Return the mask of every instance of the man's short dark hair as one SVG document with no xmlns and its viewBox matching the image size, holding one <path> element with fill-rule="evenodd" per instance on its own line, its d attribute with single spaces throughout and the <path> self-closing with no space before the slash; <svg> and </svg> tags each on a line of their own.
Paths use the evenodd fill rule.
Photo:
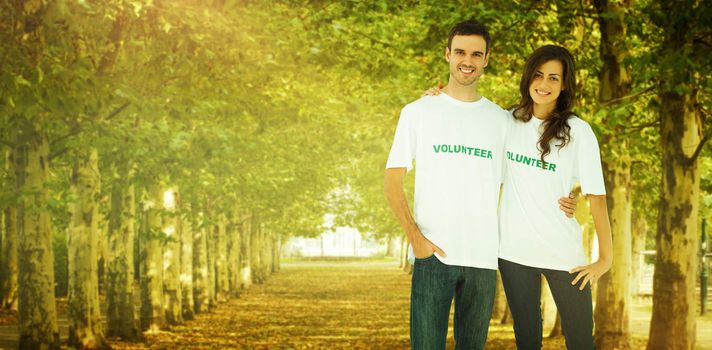
<svg viewBox="0 0 712 350">
<path fill-rule="evenodd" d="M 485 25 L 481 23 L 474 19 L 471 19 L 458 23 L 452 27 L 449 34 L 447 48 L 451 49 L 452 40 L 454 36 L 459 35 L 467 36 L 472 35 L 478 35 L 482 36 L 485 40 L 486 44 L 486 53 L 488 53 L 490 48 L 490 41 L 491 43 L 490 35 Z"/>
</svg>

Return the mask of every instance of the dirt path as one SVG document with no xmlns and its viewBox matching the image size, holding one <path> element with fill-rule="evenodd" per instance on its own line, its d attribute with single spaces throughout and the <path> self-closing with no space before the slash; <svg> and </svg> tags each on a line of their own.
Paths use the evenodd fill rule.
<svg viewBox="0 0 712 350">
<path fill-rule="evenodd" d="M 364 261 L 360 262 L 309 262 L 284 264 L 280 272 L 271 276 L 265 284 L 252 286 L 238 298 L 224 303 L 211 312 L 197 315 L 196 319 L 169 331 L 147 334 L 144 343 L 130 343 L 112 340 L 112 345 L 117 349 L 409 349 L 408 320 L 410 276 L 401 272 L 394 263 Z M 650 306 L 633 306 L 632 315 L 635 349 L 644 349 L 648 329 Z M 501 325 L 493 323 L 490 327 L 487 349 L 515 349 L 511 325 Z M 712 316 L 698 319 L 698 349 L 712 349 Z M 0 326 L 0 349 L 17 342 L 17 328 L 13 325 Z M 544 349 L 565 349 L 563 338 L 544 340 Z M 452 329 L 449 330 L 448 349 L 453 349 Z M 66 325 L 62 324 L 62 333 L 66 338 Z"/>
<path fill-rule="evenodd" d="M 178 348 L 207 349 L 409 349 L 408 320 L 410 277 L 397 269 L 393 263 L 362 262 L 336 263 L 310 263 L 284 264 L 281 272 L 272 276 L 266 284 L 253 286 L 238 299 L 227 302 L 211 313 L 199 315 L 196 319 L 169 332 L 148 335 L 145 344 L 114 343 L 119 349 L 174 349 Z M 516 349 L 510 325 L 492 325 L 487 349 Z M 545 340 L 545 349 L 564 349 L 563 339 Z M 451 328 L 448 343 L 448 349 L 454 348 Z"/>
</svg>

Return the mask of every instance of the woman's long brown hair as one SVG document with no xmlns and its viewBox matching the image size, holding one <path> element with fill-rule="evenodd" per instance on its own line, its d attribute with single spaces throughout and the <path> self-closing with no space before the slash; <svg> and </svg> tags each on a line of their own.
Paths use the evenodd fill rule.
<svg viewBox="0 0 712 350">
<path fill-rule="evenodd" d="M 555 139 L 559 142 L 555 145 L 560 149 L 566 146 L 570 140 L 570 127 L 567 120 L 574 115 L 572 109 L 576 101 L 576 86 L 575 67 L 573 58 L 569 51 L 562 47 L 553 45 L 546 45 L 535 50 L 526 62 L 520 82 L 520 102 L 513 107 L 513 115 L 518 121 L 527 122 L 532 118 L 534 102 L 529 94 L 529 88 L 538 70 L 544 63 L 554 60 L 561 62 L 563 69 L 563 76 L 562 81 L 564 88 L 557 99 L 555 108 L 549 117 L 543 122 L 544 130 L 539 139 L 537 147 L 541 153 L 541 161 L 545 163 L 544 159 L 551 151 L 550 140 Z"/>
</svg>

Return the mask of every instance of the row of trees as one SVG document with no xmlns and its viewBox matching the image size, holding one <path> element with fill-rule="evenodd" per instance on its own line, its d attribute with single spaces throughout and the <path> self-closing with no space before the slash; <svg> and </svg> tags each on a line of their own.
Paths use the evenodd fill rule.
<svg viewBox="0 0 712 350">
<path fill-rule="evenodd" d="M 702 125 L 710 107 L 711 8 L 698 1 L 491 1 L 476 4 L 434 1 L 403 2 L 179 1 L 73 1 L 0 2 L 0 142 L 5 153 L 0 200 L 4 222 L 0 243 L 0 292 L 4 308 L 19 303 L 21 347 L 58 346 L 55 321 L 54 316 L 54 285 L 67 281 L 73 345 L 99 348 L 106 332 L 132 338 L 139 328 L 176 322 L 224 295 L 233 294 L 250 279 L 244 269 L 250 263 L 253 279 L 269 272 L 275 246 L 291 235 L 314 235 L 322 231 L 325 213 L 336 214 L 335 226 L 353 226 L 386 239 L 402 233 L 383 199 L 381 183 L 384 165 L 400 108 L 448 76 L 442 57 L 449 26 L 473 16 L 487 24 L 493 35 L 493 49 L 488 71 L 479 86 L 485 96 L 505 107 L 513 103 L 524 58 L 541 44 L 561 43 L 577 55 L 581 96 L 577 112 L 593 125 L 602 147 L 615 247 L 614 267 L 599 284 L 596 315 L 598 349 L 625 348 L 630 341 L 631 254 L 638 242 L 657 250 L 654 312 L 649 349 L 690 349 L 694 343 L 694 284 L 699 212 L 708 213 L 712 203 L 712 164 L 707 143 L 710 128 Z M 103 334 L 97 318 L 98 276 L 104 276 L 108 328 Z M 127 323 L 131 292 L 142 312 Z"/>
<path fill-rule="evenodd" d="M 340 122 L 317 116 L 326 108 L 322 100 L 309 94 L 318 88 L 318 81 L 291 81 L 301 73 L 316 74 L 316 67 L 302 69 L 298 61 L 283 56 L 287 49 L 272 33 L 284 30 L 282 23 L 271 21 L 272 16 L 287 17 L 261 5 L 222 2 L 91 1 L 0 2 L 1 23 L 0 126 L 3 149 L 2 204 L 3 216 L 0 300 L 5 308 L 19 308 L 20 349 L 59 348 L 54 286 L 66 286 L 70 327 L 69 344 L 78 348 L 105 348 L 107 334 L 135 340 L 145 330 L 178 324 L 255 282 L 259 283 L 278 267 L 279 245 L 285 234 L 317 234 L 327 209 L 324 199 L 335 184 L 332 175 L 322 169 L 338 168 L 338 155 L 326 152 L 332 148 L 347 150 L 340 133 L 333 129 Z M 100 308 L 99 297 L 106 298 L 106 310 Z M 307 142 L 317 136 L 324 145 Z M 295 31 L 289 42 L 302 40 Z M 295 101 L 292 90 L 304 96 Z M 100 320 L 105 312 L 107 327 Z"/>
</svg>

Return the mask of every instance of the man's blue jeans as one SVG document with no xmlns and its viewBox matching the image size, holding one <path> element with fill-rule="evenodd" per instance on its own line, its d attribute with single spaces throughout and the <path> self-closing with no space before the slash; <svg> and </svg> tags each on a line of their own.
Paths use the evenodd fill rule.
<svg viewBox="0 0 712 350">
<path fill-rule="evenodd" d="M 499 268 L 502 278 L 504 288 L 513 319 L 516 342 L 518 350 L 542 349 L 542 320 L 540 303 L 541 287 L 541 274 L 545 276 L 558 310 L 561 316 L 562 328 L 568 349 L 581 350 L 595 349 L 593 335 L 592 301 L 590 283 L 583 290 L 579 290 L 580 281 L 575 285 L 570 284 L 577 274 L 570 274 L 566 271 L 561 271 L 531 267 L 504 260 L 499 258 Z"/>
<path fill-rule="evenodd" d="M 496 287 L 496 270 L 446 265 L 441 262 L 434 255 L 423 259 L 416 259 L 413 267 L 410 318 L 410 335 L 412 350 L 436 350 L 445 349 L 451 303 L 454 296 L 455 302 L 454 325 L 455 349 L 484 349 L 486 341 Z"/>
</svg>

